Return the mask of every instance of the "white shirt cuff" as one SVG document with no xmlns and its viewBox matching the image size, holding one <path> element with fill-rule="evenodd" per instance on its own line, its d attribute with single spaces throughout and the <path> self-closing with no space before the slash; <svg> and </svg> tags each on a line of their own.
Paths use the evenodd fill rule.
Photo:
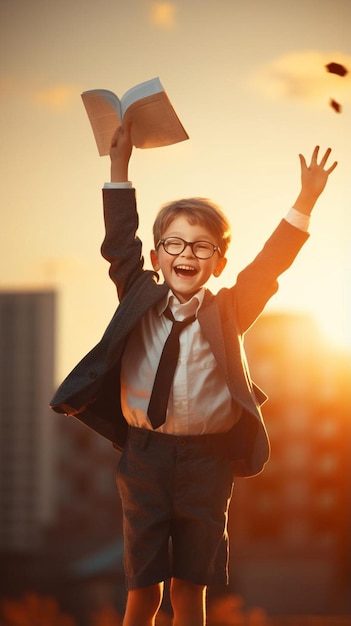
<svg viewBox="0 0 351 626">
<path fill-rule="evenodd" d="M 124 182 L 105 182 L 104 185 L 104 189 L 127 189 L 132 188 L 132 183 L 131 181 L 128 181 Z"/>
<path fill-rule="evenodd" d="M 298 211 L 293 207 L 292 207 L 285 218 L 290 224 L 303 231 L 307 232 L 310 224 L 310 216 L 302 213 Z"/>
</svg>

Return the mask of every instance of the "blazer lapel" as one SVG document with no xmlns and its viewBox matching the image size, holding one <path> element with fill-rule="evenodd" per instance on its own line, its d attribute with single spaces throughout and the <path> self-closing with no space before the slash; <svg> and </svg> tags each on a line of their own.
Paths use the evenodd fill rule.
<svg viewBox="0 0 351 626">
<path fill-rule="evenodd" d="M 221 322 L 219 307 L 214 298 L 210 304 L 205 301 L 209 299 L 206 296 L 208 292 L 206 292 L 203 306 L 199 309 L 198 318 L 201 329 L 210 346 L 218 364 L 222 371 L 226 379 L 228 379 L 227 361 L 224 338 Z"/>
<path fill-rule="evenodd" d="M 216 359 L 218 365 L 224 376 L 233 399 L 252 413 L 259 415 L 253 396 L 249 393 L 252 389 L 252 384 L 246 364 L 246 360 L 241 353 L 243 349 L 240 339 L 237 335 L 234 322 L 230 315 L 221 315 L 221 309 L 215 296 L 206 290 L 203 304 L 199 311 L 198 317 L 202 332 L 207 340 Z"/>
<path fill-rule="evenodd" d="M 125 337 L 146 312 L 168 293 L 168 286 L 164 283 L 160 285 L 149 279 L 142 282 L 138 288 L 133 291 L 132 297 L 126 296 L 120 303 L 110 324 L 113 330 L 112 344 L 119 341 Z"/>
</svg>

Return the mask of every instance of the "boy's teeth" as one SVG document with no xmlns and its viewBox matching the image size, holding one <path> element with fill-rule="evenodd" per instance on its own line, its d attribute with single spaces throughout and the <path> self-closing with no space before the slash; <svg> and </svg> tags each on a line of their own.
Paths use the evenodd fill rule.
<svg viewBox="0 0 351 626">
<path fill-rule="evenodd" d="M 196 272 L 196 268 L 192 266 L 184 265 L 179 265 L 174 268 L 177 273 L 182 273 L 190 275 L 194 275 Z"/>
</svg>

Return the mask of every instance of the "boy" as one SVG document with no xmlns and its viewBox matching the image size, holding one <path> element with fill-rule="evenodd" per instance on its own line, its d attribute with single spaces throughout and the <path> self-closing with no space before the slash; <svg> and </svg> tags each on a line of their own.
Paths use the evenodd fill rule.
<svg viewBox="0 0 351 626">
<path fill-rule="evenodd" d="M 269 445 L 260 409 L 265 397 L 251 380 L 242 345 L 242 335 L 255 320 L 278 287 L 277 277 L 288 268 L 308 236 L 306 232 L 311 211 L 337 162 L 325 169 L 330 152 L 329 148 L 318 163 L 318 146 L 314 150 L 309 167 L 301 154 L 301 192 L 286 219 L 281 222 L 254 261 L 238 275 L 236 285 L 213 296 L 204 286 L 211 275 L 220 276 L 226 264 L 225 254 L 230 240 L 229 224 L 221 211 L 207 200 L 196 198 L 171 203 L 160 210 L 154 225 L 155 248 L 151 252 L 152 271 L 143 269 L 140 240 L 135 235 L 138 225 L 134 191 L 128 182 L 128 166 L 132 151 L 129 128 L 121 128 L 115 135 L 111 148 L 111 182 L 103 189 L 106 233 L 101 252 L 110 263 L 110 276 L 116 285 L 120 304 L 99 344 L 81 361 L 62 384 L 51 403 L 53 410 L 75 416 L 123 449 L 117 472 L 117 482 L 122 502 L 125 552 L 125 568 L 129 590 L 123 626 L 152 626 L 161 603 L 164 580 L 171 578 L 170 592 L 175 626 L 203 626 L 205 622 L 205 592 L 211 582 L 227 582 L 227 515 L 234 475 L 251 476 L 261 471 L 269 456 Z M 160 269 L 165 279 L 163 284 L 157 284 Z M 167 360 L 158 367 L 162 353 Z M 174 373 L 171 366 L 173 358 L 177 365 Z"/>
</svg>

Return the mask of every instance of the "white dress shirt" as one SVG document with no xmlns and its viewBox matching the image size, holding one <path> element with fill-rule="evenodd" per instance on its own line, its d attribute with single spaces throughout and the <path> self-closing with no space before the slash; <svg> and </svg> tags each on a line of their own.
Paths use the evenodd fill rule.
<svg viewBox="0 0 351 626">
<path fill-rule="evenodd" d="M 233 417 L 240 418 L 240 407 L 234 405 L 226 383 L 218 368 L 214 357 L 208 343 L 201 334 L 198 319 L 181 331 L 179 358 L 169 399 L 165 424 L 156 430 L 163 433 L 181 435 L 215 433 L 228 431 L 233 422 Z M 169 304 L 175 319 L 182 320 L 198 312 L 203 300 L 205 289 L 201 289 L 189 302 L 181 304 L 171 291 L 159 304 L 156 308 L 149 310 L 129 336 L 122 360 L 121 379 L 121 402 L 123 414 L 130 425 L 142 428 L 152 429 L 147 413 L 152 388 L 162 349 L 171 329 L 172 322 L 162 314 Z M 292 207 L 285 218 L 289 223 L 302 230 L 307 231 L 310 219 Z M 129 183 L 105 183 L 104 188 L 129 188 L 133 185 Z"/>
<path fill-rule="evenodd" d="M 239 407 L 233 407 L 231 396 L 208 343 L 202 336 L 198 319 L 181 331 L 179 357 L 169 398 L 166 422 L 157 430 L 165 433 L 181 435 L 210 433 L 227 431 L 233 421 L 233 415 L 237 409 L 237 420 L 240 414 Z M 134 426 L 152 429 L 147 413 L 148 406 L 155 376 L 163 347 L 171 329 L 172 322 L 162 314 L 169 304 L 175 319 L 180 321 L 189 316 L 196 314 L 202 303 L 205 289 L 201 289 L 191 300 L 182 305 L 170 290 L 157 307 L 149 310 L 129 336 L 122 360 L 121 381 L 121 400 L 123 413 L 128 423 Z"/>
</svg>

